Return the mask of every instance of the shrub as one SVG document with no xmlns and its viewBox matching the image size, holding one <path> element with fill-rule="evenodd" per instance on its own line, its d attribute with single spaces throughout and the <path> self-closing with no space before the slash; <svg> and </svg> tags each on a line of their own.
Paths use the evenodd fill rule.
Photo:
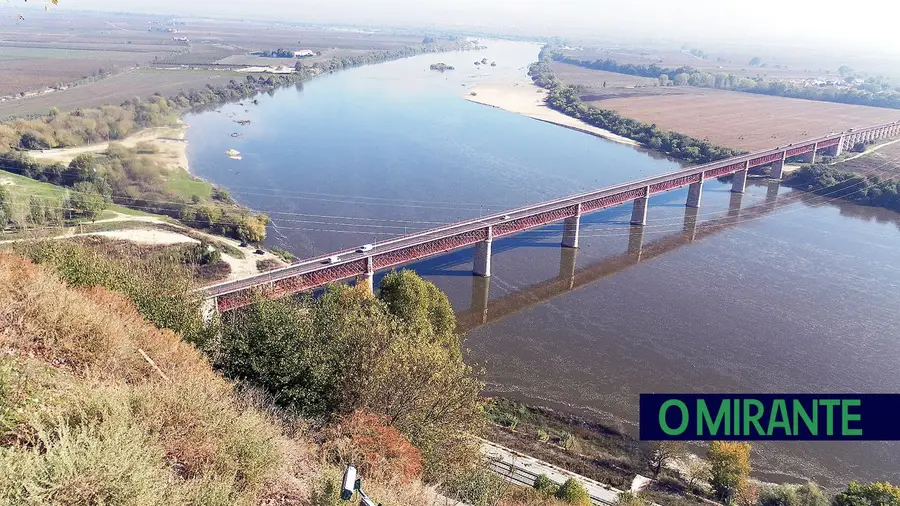
<svg viewBox="0 0 900 506">
<path fill-rule="evenodd" d="M 448 496 L 473 506 L 492 506 L 496 504 L 505 496 L 509 486 L 502 478 L 486 468 L 479 466 L 454 477 L 444 485 Z"/>
<path fill-rule="evenodd" d="M 265 272 L 273 270 L 281 267 L 282 265 L 279 261 L 271 258 L 267 259 L 257 260 L 256 265 L 258 272 Z"/>
<path fill-rule="evenodd" d="M 293 408 L 306 415 L 347 414 L 358 408 L 390 416 L 389 423 L 398 429 L 423 455 L 426 478 L 442 478 L 471 466 L 479 453 L 468 434 L 477 433 L 483 420 L 479 402 L 481 385 L 472 369 L 463 362 L 459 339 L 454 333 L 438 334 L 430 324 L 413 326 L 390 312 L 388 306 L 363 290 L 341 286 L 331 286 L 315 301 L 299 302 L 289 300 L 261 301 L 241 311 L 227 314 L 217 355 L 219 364 L 228 376 L 249 380 L 272 393 L 279 404 Z M 407 314 L 423 314 L 411 308 Z"/>
<path fill-rule="evenodd" d="M 840 492 L 833 498 L 833 506 L 900 506 L 900 486 L 895 486 L 887 482 L 874 482 L 866 484 L 862 484 L 855 482 L 851 482 L 845 490 Z"/>
<path fill-rule="evenodd" d="M 626 491 L 619 494 L 615 503 L 620 506 L 647 506 L 648 502 L 642 498 L 639 494 L 630 491 Z"/>
<path fill-rule="evenodd" d="M 546 430 L 542 429 L 538 429 L 536 433 L 536 438 L 537 436 L 538 441 L 546 443 L 550 440 L 550 435 Z"/>
<path fill-rule="evenodd" d="M 355 465 L 363 477 L 377 480 L 383 483 L 398 482 L 408 483 L 422 475 L 422 454 L 406 440 L 395 427 L 387 425 L 385 418 L 370 412 L 357 410 L 341 419 L 326 431 L 326 442 L 323 446 L 323 452 L 330 462 L 344 466 L 348 464 Z"/>
<path fill-rule="evenodd" d="M 725 498 L 733 491 L 737 491 L 747 479 L 751 470 L 750 461 L 751 446 L 747 443 L 712 441 L 707 452 L 707 459 L 710 464 L 710 482 L 718 498 Z"/>
<path fill-rule="evenodd" d="M 587 491 L 578 481 L 573 478 L 569 478 L 559 488 L 555 494 L 556 498 L 567 503 L 582 506 L 590 506 L 591 504 L 590 497 Z"/>
<path fill-rule="evenodd" d="M 548 497 L 556 494 L 559 488 L 559 487 L 555 482 L 545 475 L 541 473 L 535 480 L 533 484 L 533 488 Z"/>
</svg>

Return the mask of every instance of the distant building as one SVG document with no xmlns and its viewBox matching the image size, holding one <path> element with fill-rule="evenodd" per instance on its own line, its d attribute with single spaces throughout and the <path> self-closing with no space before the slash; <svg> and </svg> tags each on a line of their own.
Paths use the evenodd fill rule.
<svg viewBox="0 0 900 506">
<path fill-rule="evenodd" d="M 299 50 L 293 52 L 295 58 L 299 58 L 315 56 L 315 52 L 311 50 Z"/>
</svg>

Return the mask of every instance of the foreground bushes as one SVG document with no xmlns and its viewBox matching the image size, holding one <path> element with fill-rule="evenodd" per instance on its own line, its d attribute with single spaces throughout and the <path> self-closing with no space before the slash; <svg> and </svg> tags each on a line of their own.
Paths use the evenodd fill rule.
<svg viewBox="0 0 900 506">
<path fill-rule="evenodd" d="M 290 445 L 270 419 L 236 398 L 230 385 L 214 374 L 201 354 L 170 331 L 158 329 L 145 322 L 126 298 L 99 287 L 80 293 L 22 258 L 0 253 L 0 347 L 3 351 L 0 367 L 0 502 L 16 504 L 254 504 L 279 476 L 284 465 L 282 445 Z"/>
<path fill-rule="evenodd" d="M 421 451 L 426 479 L 437 479 L 460 472 L 474 464 L 478 452 L 468 435 L 480 431 L 482 419 L 479 395 L 482 386 L 472 369 L 462 361 L 459 337 L 449 330 L 455 328 L 454 313 L 431 309 L 450 307 L 442 293 L 438 299 L 406 298 L 411 293 L 439 294 L 433 286 L 410 272 L 389 274 L 383 281 L 381 301 L 362 290 L 343 286 L 332 286 L 318 299 L 299 302 L 290 300 L 260 301 L 244 310 L 225 314 L 221 342 L 216 354 L 216 362 L 228 376 L 256 384 L 273 394 L 277 403 L 308 416 L 344 415 L 362 409 L 378 414 Z M 402 316 L 393 312 L 385 300 L 404 301 Z"/>
</svg>

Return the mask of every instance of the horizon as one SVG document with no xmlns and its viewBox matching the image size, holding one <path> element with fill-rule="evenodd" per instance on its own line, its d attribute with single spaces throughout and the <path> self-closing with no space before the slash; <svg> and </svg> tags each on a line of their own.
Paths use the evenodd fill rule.
<svg viewBox="0 0 900 506">
<path fill-rule="evenodd" d="M 864 52 L 900 58 L 900 47 L 893 43 L 893 16 L 872 16 L 870 10 L 854 9 L 840 10 L 830 2 L 760 0 L 752 4 L 715 2 L 711 0 L 685 0 L 676 4 L 654 0 L 643 0 L 628 5 L 606 0 L 561 0 L 551 7 L 533 0 L 456 0 L 451 3 L 434 1 L 384 0 L 377 5 L 361 0 L 295 0 L 263 0 L 264 8 L 257 1 L 252 8 L 244 4 L 196 0 L 187 5 L 174 0 L 161 0 L 149 5 L 124 5 L 112 0 L 61 0 L 58 6 L 50 6 L 52 11 L 107 12 L 289 23 L 332 24 L 351 26 L 467 31 L 523 36 L 568 38 L 585 40 L 636 39 L 677 44 L 717 44 L 826 51 L 838 50 L 846 54 Z M 42 9 L 50 2 L 14 5 L 13 0 L 5 4 L 6 8 Z"/>
</svg>

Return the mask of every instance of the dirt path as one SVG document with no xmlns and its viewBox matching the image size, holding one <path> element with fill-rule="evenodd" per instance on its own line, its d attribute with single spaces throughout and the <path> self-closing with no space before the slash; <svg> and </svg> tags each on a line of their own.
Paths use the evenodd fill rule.
<svg viewBox="0 0 900 506">
<path fill-rule="evenodd" d="M 140 143 L 145 143 L 153 148 L 155 159 L 162 164 L 171 169 L 180 167 L 189 171 L 189 167 L 187 155 L 187 143 L 184 139 L 187 126 L 179 121 L 179 126 L 151 128 L 139 131 L 121 140 L 111 141 L 133 149 Z M 28 152 L 37 161 L 45 163 L 60 163 L 67 164 L 76 156 L 85 153 L 102 153 L 108 149 L 110 141 L 94 144 L 69 148 L 62 148 Z"/>
</svg>

